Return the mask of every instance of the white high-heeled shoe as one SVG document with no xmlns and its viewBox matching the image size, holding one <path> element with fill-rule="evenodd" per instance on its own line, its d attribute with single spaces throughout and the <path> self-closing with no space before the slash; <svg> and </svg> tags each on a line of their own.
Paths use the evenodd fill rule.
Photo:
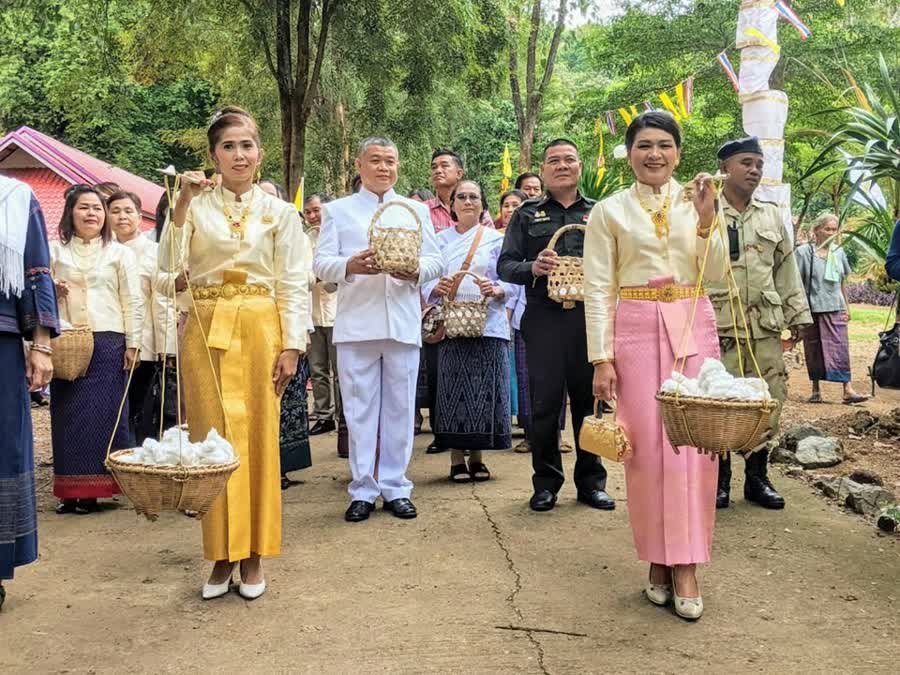
<svg viewBox="0 0 900 675">
<path fill-rule="evenodd" d="M 212 584 L 207 581 L 202 588 L 202 600 L 209 600 L 224 596 L 228 593 L 233 580 L 232 578 L 234 566 L 233 565 L 226 581 L 219 584 Z"/>
<path fill-rule="evenodd" d="M 648 582 L 645 588 L 645 594 L 650 602 L 658 606 L 665 606 L 673 599 L 672 586 L 669 584 L 656 584 Z"/>
<path fill-rule="evenodd" d="M 693 622 L 702 616 L 704 608 L 702 596 L 691 598 L 678 596 L 673 574 L 672 587 L 675 613 L 682 618 Z"/>
<path fill-rule="evenodd" d="M 266 590 L 266 582 L 264 578 L 262 582 L 255 584 L 246 584 L 243 580 L 243 574 L 241 574 L 242 579 L 238 589 L 239 594 L 244 598 L 248 600 L 254 600 L 263 595 Z"/>
</svg>

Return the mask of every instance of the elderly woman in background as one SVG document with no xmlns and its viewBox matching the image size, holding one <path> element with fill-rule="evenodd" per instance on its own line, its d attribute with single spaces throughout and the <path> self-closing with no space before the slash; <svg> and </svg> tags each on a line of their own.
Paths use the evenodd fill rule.
<svg viewBox="0 0 900 675">
<path fill-rule="evenodd" d="M 143 314 L 142 339 L 140 349 L 140 361 L 133 374 L 129 390 L 130 429 L 136 446 L 142 444 L 146 436 L 158 437 L 159 429 L 154 427 L 152 414 L 144 416 L 145 402 L 153 384 L 160 371 L 158 364 L 175 353 L 176 345 L 175 303 L 158 290 L 164 285 L 158 264 L 158 244 L 141 234 L 141 200 L 135 193 L 120 191 L 111 194 L 107 200 L 108 220 L 117 241 L 131 250 L 137 260 L 140 285 L 143 301 Z"/>
<path fill-rule="evenodd" d="M 499 218 L 495 223 L 495 227 L 499 232 L 505 230 L 506 226 L 516 209 L 528 198 L 525 193 L 518 189 L 514 189 L 504 193 L 500 198 L 499 206 L 500 210 Z"/>
<path fill-rule="evenodd" d="M 849 308 L 846 286 L 846 277 L 852 272 L 845 252 L 835 241 L 839 231 L 839 220 L 835 214 L 825 213 L 818 217 L 812 227 L 809 242 L 796 248 L 795 253 L 801 278 L 804 284 L 814 324 L 806 329 L 803 337 L 805 358 L 812 389 L 808 403 L 822 403 L 820 381 L 839 382 L 843 387 L 843 403 L 848 404 L 861 403 L 869 398 L 855 392 L 852 387 L 848 336 Z"/>
<path fill-rule="evenodd" d="M 708 297 L 701 296 L 691 325 L 693 294 L 705 256 L 705 279 L 721 279 L 727 271 L 727 247 L 718 226 L 715 195 L 709 175 L 696 176 L 693 201 L 685 200 L 682 186 L 671 177 L 681 157 L 681 129 L 669 113 L 647 112 L 636 117 L 629 126 L 624 140 L 635 179 L 633 186 L 599 202 L 591 213 L 584 245 L 585 308 L 589 358 L 594 365 L 594 396 L 603 400 L 618 400 L 618 419 L 634 447 L 634 455 L 625 461 L 629 518 L 639 559 L 651 564 L 645 593 L 652 603 L 662 606 L 674 601 L 676 614 L 691 621 L 699 618 L 704 610 L 696 575 L 696 564 L 709 563 L 714 525 L 718 464 L 690 447 L 675 453 L 666 435 L 654 394 L 670 375 L 677 358 L 685 357 L 685 374 L 695 378 L 704 359 L 719 357 L 715 315 Z"/>
<path fill-rule="evenodd" d="M 437 236 L 444 260 L 443 278 L 426 286 L 423 293 L 431 302 L 455 294 L 460 299 L 486 298 L 487 318 L 483 336 L 447 338 L 439 343 L 438 363 L 436 443 L 451 450 L 450 479 L 455 482 L 486 481 L 492 476 L 482 460 L 482 450 L 510 448 L 511 442 L 510 391 L 508 354 L 509 328 L 505 306 L 508 285 L 497 280 L 496 265 L 503 237 L 493 229 L 480 225 L 487 204 L 478 182 L 462 179 L 450 195 L 451 217 L 455 224 Z M 452 278 L 462 268 L 479 277 L 477 281 L 468 276 Z M 464 455 L 465 450 L 470 452 L 467 467 Z"/>
<path fill-rule="evenodd" d="M 0 416 L 0 519 L 0 610 L 4 603 L 6 592 L 3 582 L 12 579 L 16 567 L 27 565 L 37 559 L 37 525 L 32 424 L 29 392 L 36 391 L 50 383 L 52 371 L 50 338 L 58 335 L 59 327 L 56 300 L 49 267 L 50 263 L 44 219 L 39 205 L 28 185 L 0 175 L 0 318 Z M 23 339 L 31 342 L 27 352 L 23 351 Z"/>
<path fill-rule="evenodd" d="M 287 386 L 281 397 L 280 430 L 281 489 L 285 490 L 298 482 L 288 478 L 287 473 L 311 467 L 311 456 L 309 440 L 308 396 L 307 385 L 310 375 L 309 363 L 306 354 L 299 360 L 296 374 Z M 286 190 L 278 183 L 270 179 L 264 179 L 259 182 L 259 189 L 282 201 L 288 202 Z M 304 247 L 309 247 L 310 243 L 308 236 L 301 228 L 297 236 L 304 240 Z M 315 281 L 311 269 L 312 258 L 310 256 L 308 270 L 310 289 Z M 313 328 L 311 316 L 307 322 L 307 331 L 311 336 Z"/>
<path fill-rule="evenodd" d="M 70 326 L 89 326 L 93 335 L 93 354 L 86 375 L 73 381 L 54 379 L 51 384 L 51 427 L 54 467 L 54 493 L 60 500 L 56 513 L 86 513 L 98 510 L 97 498 L 107 498 L 119 493 L 118 485 L 104 467 L 108 443 L 112 435 L 112 450 L 131 447 L 127 400 L 117 427 L 116 421 L 130 370 L 136 366 L 143 337 L 144 299 L 142 295 L 138 261 L 128 247 L 113 240 L 104 200 L 95 188 L 78 184 L 67 190 L 64 210 L 59 226 L 59 239 L 50 245 L 51 269 L 60 303 L 61 319 Z M 90 424 L 93 433 L 85 433 L 85 424 Z"/>
</svg>

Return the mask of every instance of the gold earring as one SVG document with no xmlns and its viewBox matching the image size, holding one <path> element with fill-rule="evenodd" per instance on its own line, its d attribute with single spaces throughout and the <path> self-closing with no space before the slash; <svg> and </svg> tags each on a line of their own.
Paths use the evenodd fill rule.
<svg viewBox="0 0 900 675">
<path fill-rule="evenodd" d="M 258 164 L 256 173 L 255 182 L 258 183 L 261 181 L 261 166 L 259 165 Z"/>
</svg>

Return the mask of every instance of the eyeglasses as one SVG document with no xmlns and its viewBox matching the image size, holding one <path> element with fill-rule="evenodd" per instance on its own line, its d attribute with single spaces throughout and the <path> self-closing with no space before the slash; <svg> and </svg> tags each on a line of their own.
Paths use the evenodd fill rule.
<svg viewBox="0 0 900 675">
<path fill-rule="evenodd" d="M 472 193 L 459 193 L 455 195 L 455 199 L 464 202 L 470 201 L 473 202 L 481 202 L 481 195 Z"/>
</svg>

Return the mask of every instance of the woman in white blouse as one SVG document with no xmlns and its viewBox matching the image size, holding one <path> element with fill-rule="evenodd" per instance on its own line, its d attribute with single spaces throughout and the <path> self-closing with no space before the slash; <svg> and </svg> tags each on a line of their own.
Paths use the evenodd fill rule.
<svg viewBox="0 0 900 675">
<path fill-rule="evenodd" d="M 137 260 L 143 306 L 143 320 L 139 362 L 132 377 L 129 393 L 130 424 L 135 444 L 139 446 L 147 436 L 158 437 L 159 432 L 152 419 L 144 419 L 143 411 L 145 401 L 153 384 L 154 376 L 158 371 L 157 364 L 175 353 L 176 336 L 175 315 L 175 301 L 156 289 L 165 286 L 165 276 L 160 272 L 158 262 L 158 244 L 141 234 L 140 226 L 142 218 L 140 197 L 131 192 L 119 191 L 114 193 L 107 199 L 108 221 L 117 241 L 131 250 Z"/>
<path fill-rule="evenodd" d="M 54 379 L 51 384 L 51 427 L 54 463 L 54 494 L 61 500 L 56 513 L 87 513 L 98 510 L 97 499 L 111 497 L 119 492 L 116 482 L 104 467 L 108 442 L 113 435 L 113 450 L 130 447 L 127 401 L 117 427 L 116 422 L 120 402 L 124 396 L 129 371 L 138 358 L 142 339 L 144 306 L 135 256 L 127 247 L 112 240 L 104 202 L 99 192 L 87 185 L 76 185 L 67 190 L 65 207 L 59 226 L 59 240 L 51 243 L 51 268 L 59 300 L 60 317 L 64 326 L 89 326 L 93 334 L 93 353 L 89 368 L 84 376 L 73 381 Z"/>
<path fill-rule="evenodd" d="M 479 224 L 487 205 L 480 186 L 476 181 L 463 180 L 456 187 L 450 197 L 451 216 L 455 225 L 437 236 L 444 260 L 444 277 L 422 289 L 427 301 L 434 302 L 438 299 L 477 300 L 485 297 L 487 304 L 487 318 L 483 336 L 472 338 L 445 338 L 439 345 L 438 364 L 436 444 L 451 449 L 450 479 L 455 482 L 486 481 L 492 476 L 482 460 L 482 450 L 505 449 L 511 446 L 510 387 L 508 348 L 510 334 L 505 305 L 507 292 L 512 288 L 498 280 L 496 266 L 503 238 L 497 231 Z M 470 276 L 452 276 L 463 268 L 477 276 L 477 281 Z M 464 455 L 466 449 L 470 452 L 467 467 Z"/>
</svg>

